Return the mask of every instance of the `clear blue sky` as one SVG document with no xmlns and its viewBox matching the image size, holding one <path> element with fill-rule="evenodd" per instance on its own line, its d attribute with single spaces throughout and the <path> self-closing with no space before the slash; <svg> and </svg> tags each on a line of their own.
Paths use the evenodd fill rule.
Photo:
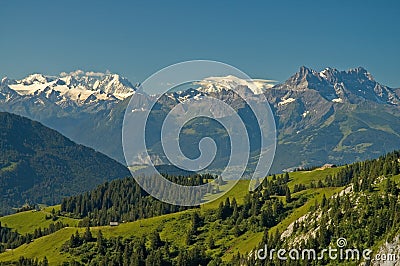
<svg viewBox="0 0 400 266">
<path fill-rule="evenodd" d="M 255 78 L 269 78 L 283 81 L 304 65 L 319 70 L 329 66 L 341 69 L 364 66 L 382 83 L 400 88 L 400 5 L 397 1 L 263 1 L 250 3 L 246 1 L 106 1 L 1 1 L 0 6 L 0 77 L 20 78 L 30 73 L 38 72 L 51 74 L 78 69 L 98 71 L 109 70 L 126 76 L 133 82 L 141 81 L 154 72 L 165 66 L 185 60 L 206 59 L 221 61 L 237 67 Z"/>
</svg>

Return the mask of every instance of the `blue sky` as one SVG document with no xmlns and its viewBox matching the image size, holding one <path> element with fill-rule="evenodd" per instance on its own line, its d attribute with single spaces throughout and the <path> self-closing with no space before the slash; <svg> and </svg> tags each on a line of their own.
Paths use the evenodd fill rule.
<svg viewBox="0 0 400 266">
<path fill-rule="evenodd" d="M 156 71 L 171 64 L 187 60 L 200 59 L 216 60 L 233 65 L 255 78 L 267 78 L 283 81 L 304 65 L 320 70 L 328 66 L 344 69 L 361 66 L 367 68 L 379 82 L 395 87 L 400 87 L 400 4 L 395 1 L 304 1 L 253 1 L 104 1 L 4 1 L 0 3 L 0 77 L 20 78 L 30 73 L 39 72 L 53 75 L 63 71 L 70 71 L 78 69 L 97 71 L 109 70 L 126 76 L 133 82 L 142 81 Z"/>
</svg>

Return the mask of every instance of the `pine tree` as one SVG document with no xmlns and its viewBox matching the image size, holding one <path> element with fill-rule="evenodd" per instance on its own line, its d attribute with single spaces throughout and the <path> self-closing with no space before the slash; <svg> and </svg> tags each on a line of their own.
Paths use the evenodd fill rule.
<svg viewBox="0 0 400 266">
<path fill-rule="evenodd" d="M 217 219 L 224 219 L 224 203 L 221 201 L 217 210 Z"/>
<path fill-rule="evenodd" d="M 287 183 L 291 180 L 290 179 L 288 172 L 285 172 L 284 177 L 284 182 Z"/>
<path fill-rule="evenodd" d="M 237 220 L 239 215 L 238 210 L 237 202 L 235 198 L 233 198 L 231 203 L 231 207 L 233 211 L 232 213 L 232 217 L 233 221 L 236 221 Z"/>
<path fill-rule="evenodd" d="M 201 218 L 198 212 L 196 211 L 191 214 L 191 219 L 192 229 L 195 233 L 197 231 L 198 227 L 200 227 L 202 222 Z"/>
<path fill-rule="evenodd" d="M 399 169 L 396 161 L 392 163 L 392 167 L 391 172 L 392 175 L 396 175 L 399 174 Z"/>
<path fill-rule="evenodd" d="M 162 242 L 159 233 L 160 232 L 154 231 L 150 234 L 149 238 L 150 242 L 150 248 L 153 250 L 155 250 L 162 246 L 163 243 Z"/>
<path fill-rule="evenodd" d="M 106 250 L 106 247 L 102 232 L 100 229 L 97 234 L 97 249 L 98 253 L 104 255 Z"/>
<path fill-rule="evenodd" d="M 327 199 L 324 193 L 322 199 L 321 203 L 321 207 L 324 208 L 326 205 L 327 207 Z"/>
<path fill-rule="evenodd" d="M 290 190 L 288 186 L 286 186 L 285 196 L 286 198 L 286 202 L 289 203 L 292 201 L 291 194 Z"/>
<path fill-rule="evenodd" d="M 190 245 L 193 244 L 193 243 L 195 239 L 195 233 L 192 229 L 192 228 L 187 231 L 185 241 L 186 245 Z"/>
<path fill-rule="evenodd" d="M 81 239 L 78 231 L 76 231 L 75 234 L 71 235 L 69 245 L 71 248 L 75 248 L 80 246 L 81 244 Z"/>
<path fill-rule="evenodd" d="M 86 228 L 83 238 L 85 242 L 91 242 L 93 239 L 93 237 L 89 227 L 86 227 Z"/>
</svg>

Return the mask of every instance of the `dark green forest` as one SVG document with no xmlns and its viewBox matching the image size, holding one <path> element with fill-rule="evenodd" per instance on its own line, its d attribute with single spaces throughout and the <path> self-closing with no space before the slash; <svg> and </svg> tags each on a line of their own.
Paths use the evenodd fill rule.
<svg viewBox="0 0 400 266">
<path fill-rule="evenodd" d="M 104 182 L 130 175 L 129 170 L 117 162 L 102 154 L 84 146 L 76 144 L 54 130 L 48 128 L 39 123 L 17 115 L 0 112 L 0 195 L 0 215 L 12 212 L 11 208 L 19 207 L 26 203 L 34 203 L 55 204 L 60 202 L 62 198 L 87 191 Z"/>
<path fill-rule="evenodd" d="M 148 195 L 139 185 L 133 177 L 106 182 L 95 189 L 89 192 L 63 199 L 61 203 L 61 211 L 63 215 L 78 218 L 83 218 L 83 226 L 106 225 L 112 221 L 125 222 L 167 214 L 187 209 L 187 207 L 181 207 L 174 205 L 164 203 Z M 203 175 L 177 176 L 164 175 L 167 179 L 178 184 L 188 186 L 202 185 L 216 178 L 208 174 Z"/>
</svg>

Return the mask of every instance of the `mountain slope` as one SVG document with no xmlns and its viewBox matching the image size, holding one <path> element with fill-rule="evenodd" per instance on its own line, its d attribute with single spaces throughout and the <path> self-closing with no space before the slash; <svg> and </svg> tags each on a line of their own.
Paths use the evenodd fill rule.
<svg viewBox="0 0 400 266">
<path fill-rule="evenodd" d="M 0 212 L 10 211 L 10 207 L 18 207 L 27 202 L 53 204 L 60 201 L 62 197 L 85 191 L 100 183 L 117 178 L 121 178 L 130 175 L 129 171 L 122 165 L 102 154 L 84 146 L 76 144 L 52 129 L 47 128 L 41 124 L 19 116 L 7 113 L 0 113 L 0 185 L 1 201 Z"/>
<path fill-rule="evenodd" d="M 265 95 L 270 103 L 276 118 L 279 140 L 274 165 L 278 169 L 302 166 L 318 165 L 328 162 L 339 164 L 349 163 L 355 160 L 362 160 L 372 158 L 400 147 L 399 128 L 400 111 L 398 98 L 395 94 L 395 90 L 377 83 L 365 69 L 361 68 L 344 71 L 328 68 L 320 72 L 305 67 L 301 67 L 299 71 L 285 82 L 277 85 L 266 91 Z M 295 158 L 289 155 L 296 154 Z"/>
</svg>

